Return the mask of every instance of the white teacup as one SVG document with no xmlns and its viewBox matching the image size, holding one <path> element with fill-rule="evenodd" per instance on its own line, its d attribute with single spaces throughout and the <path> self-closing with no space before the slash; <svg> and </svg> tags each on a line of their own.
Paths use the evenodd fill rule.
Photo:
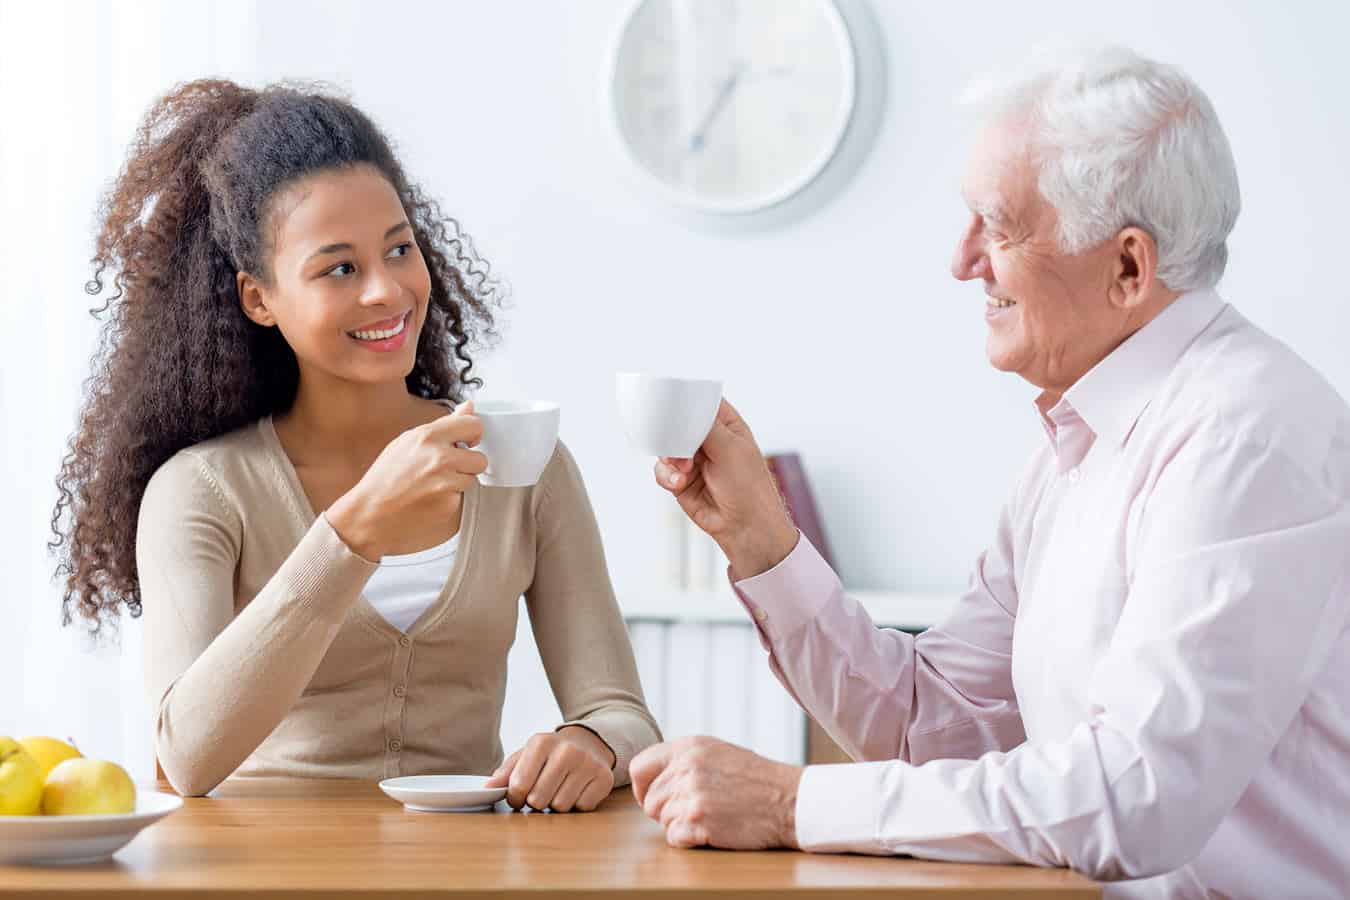
<svg viewBox="0 0 1350 900">
<path fill-rule="evenodd" d="M 557 403 L 520 401 L 475 401 L 474 412 L 482 422 L 483 434 L 477 449 L 487 456 L 488 468 L 478 479 L 485 486 L 504 487 L 530 486 L 536 484 L 554 453 L 559 430 L 560 408 Z"/>
<path fill-rule="evenodd" d="M 682 378 L 622 372 L 617 374 L 616 391 L 618 406 L 628 438 L 635 447 L 652 456 L 686 458 L 694 456 L 712 428 L 722 396 L 722 382 L 715 380 Z"/>
</svg>

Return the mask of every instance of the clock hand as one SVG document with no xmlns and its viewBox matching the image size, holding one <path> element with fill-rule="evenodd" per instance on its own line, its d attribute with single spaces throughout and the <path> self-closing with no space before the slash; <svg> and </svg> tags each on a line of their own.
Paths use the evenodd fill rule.
<svg viewBox="0 0 1350 900">
<path fill-rule="evenodd" d="M 745 68 L 744 63 L 740 63 L 733 70 L 720 87 L 719 91 L 702 119 L 698 128 L 690 139 L 689 144 L 689 153 L 696 153 L 702 150 L 706 141 L 706 134 L 734 91 Z"/>
</svg>

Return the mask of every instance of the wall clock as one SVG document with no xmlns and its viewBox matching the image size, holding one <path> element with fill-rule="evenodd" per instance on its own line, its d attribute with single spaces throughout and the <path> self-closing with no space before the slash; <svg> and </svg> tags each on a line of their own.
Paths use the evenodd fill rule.
<svg viewBox="0 0 1350 900">
<path fill-rule="evenodd" d="M 609 88 L 610 109 L 622 149 L 646 187 L 682 208 L 717 217 L 754 217 L 784 204 L 816 182 L 839 154 L 851 129 L 857 131 L 861 74 L 880 80 L 878 73 L 860 71 L 855 29 L 833 0 L 639 0 L 622 27 L 612 61 Z"/>
</svg>

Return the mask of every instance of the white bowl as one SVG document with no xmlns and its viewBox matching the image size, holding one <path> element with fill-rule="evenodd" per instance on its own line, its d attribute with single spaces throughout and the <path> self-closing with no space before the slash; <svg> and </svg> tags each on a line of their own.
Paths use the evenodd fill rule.
<svg viewBox="0 0 1350 900">
<path fill-rule="evenodd" d="M 488 776 L 464 775 L 424 775 L 399 777 L 382 780 L 378 785 L 386 794 L 404 804 L 407 809 L 431 812 L 465 812 L 487 810 L 506 796 L 507 788 L 484 788 Z"/>
<path fill-rule="evenodd" d="M 124 814 L 60 816 L 0 816 L 0 863 L 89 863 L 107 858 L 127 844 L 144 828 L 182 807 L 183 801 L 176 795 L 160 792 L 140 790 L 137 797 L 135 812 Z"/>
<path fill-rule="evenodd" d="M 722 382 L 715 380 L 668 377 L 621 371 L 616 378 L 616 395 L 619 411 L 629 440 L 635 447 L 652 456 L 683 458 L 693 457 L 709 433 L 716 418 L 722 394 Z"/>
</svg>

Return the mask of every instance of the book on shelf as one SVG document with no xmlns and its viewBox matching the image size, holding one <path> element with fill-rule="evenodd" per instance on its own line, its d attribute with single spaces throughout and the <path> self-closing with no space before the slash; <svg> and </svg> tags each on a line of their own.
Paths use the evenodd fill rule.
<svg viewBox="0 0 1350 900">
<path fill-rule="evenodd" d="M 767 455 L 766 461 L 777 482 L 781 494 L 793 521 L 830 567 L 838 571 L 824 530 L 822 518 L 812 492 L 799 454 L 794 451 Z"/>
</svg>

